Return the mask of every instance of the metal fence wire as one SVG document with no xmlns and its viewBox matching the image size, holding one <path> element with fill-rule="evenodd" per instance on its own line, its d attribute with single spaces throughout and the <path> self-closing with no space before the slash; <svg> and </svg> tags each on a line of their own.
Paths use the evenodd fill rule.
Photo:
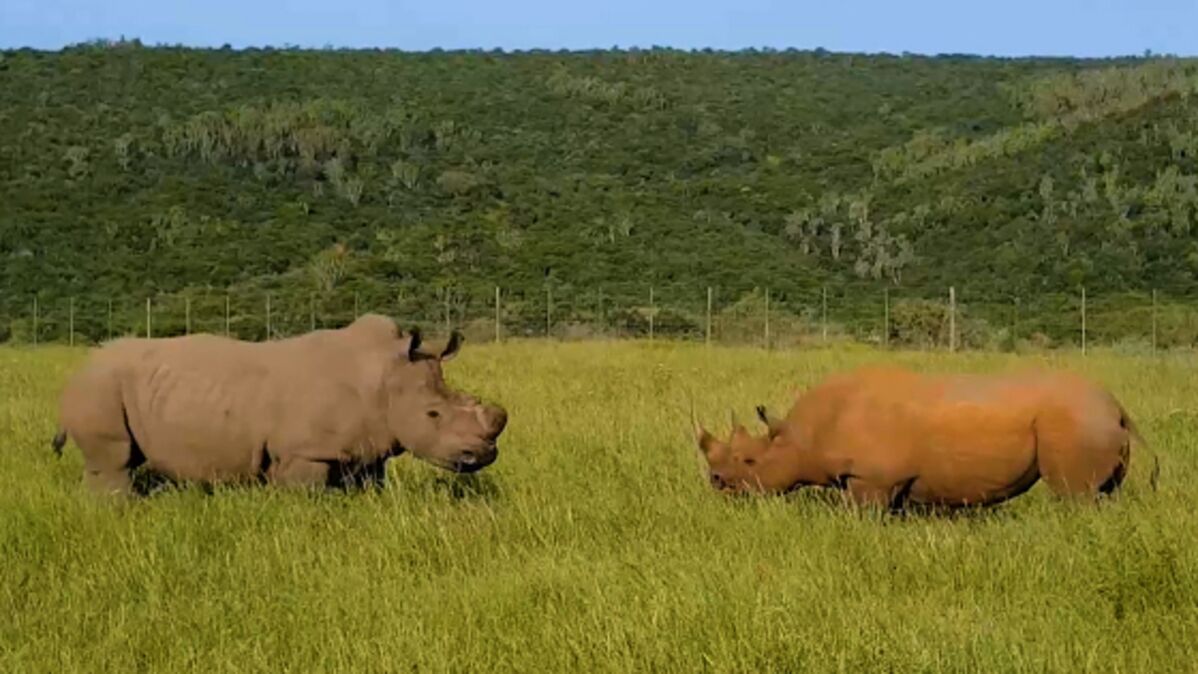
<svg viewBox="0 0 1198 674">
<path fill-rule="evenodd" d="M 518 338 L 678 340 L 784 348 L 824 342 L 849 341 L 881 346 L 924 349 L 1002 349 L 1020 346 L 1086 348 L 1099 344 L 1151 350 L 1198 345 L 1198 298 L 1184 294 L 1149 291 L 1094 295 L 1081 288 L 1075 293 L 1047 293 L 1029 297 L 975 294 L 955 286 L 934 297 L 897 288 L 814 287 L 785 293 L 762 287 L 735 293 L 720 288 L 626 283 L 601 287 L 551 286 L 524 288 L 478 285 L 467 288 L 448 286 L 417 291 L 408 287 L 387 288 L 377 284 L 319 292 L 284 287 L 251 291 L 208 289 L 145 297 L 71 298 L 31 296 L 19 303 L 10 298 L 0 306 L 0 341 L 16 344 L 95 344 L 120 336 L 166 337 L 206 332 L 254 341 L 284 338 L 317 329 L 342 327 L 366 312 L 392 316 L 404 328 L 417 327 L 432 335 L 458 329 L 477 342 Z"/>
</svg>

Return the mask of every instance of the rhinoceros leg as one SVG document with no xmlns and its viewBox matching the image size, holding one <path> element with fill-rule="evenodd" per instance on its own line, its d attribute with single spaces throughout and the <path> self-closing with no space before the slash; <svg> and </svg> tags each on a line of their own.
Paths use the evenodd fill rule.
<svg viewBox="0 0 1198 674">
<path fill-rule="evenodd" d="M 112 382 L 102 378 L 98 383 L 91 380 L 92 389 L 73 385 L 64 392 L 62 422 L 82 454 L 84 461 L 84 482 L 88 488 L 97 493 L 117 492 L 128 495 L 134 491 L 131 472 L 147 460 L 130 428 L 128 415 L 117 391 L 111 390 Z"/>
<path fill-rule="evenodd" d="M 110 470 L 102 469 L 98 470 L 84 469 L 84 484 L 95 493 L 105 495 L 112 494 L 124 496 L 133 495 L 133 483 L 130 471 L 126 469 Z"/>
<path fill-rule="evenodd" d="M 386 465 L 387 456 L 371 460 L 358 460 L 329 462 L 330 469 L 328 475 L 327 486 L 338 489 L 355 489 L 362 490 L 374 488 L 381 488 L 385 485 Z"/>
<path fill-rule="evenodd" d="M 387 456 L 369 461 L 351 465 L 348 470 L 344 481 L 347 486 L 364 489 L 371 488 L 381 488 L 385 485 L 386 473 L 386 464 Z"/>
<path fill-rule="evenodd" d="M 289 457 L 280 460 L 276 463 L 272 463 L 267 473 L 267 481 L 278 486 L 292 488 L 301 488 L 324 487 L 329 485 L 331 466 L 328 462 L 311 460 L 298 457 Z"/>
<path fill-rule="evenodd" d="M 132 495 L 135 491 L 131 472 L 145 462 L 145 457 L 137 443 L 128 432 L 126 427 L 126 431 L 122 433 L 85 432 L 77 433 L 76 442 L 84 456 L 84 483 L 94 492 L 103 494 L 116 493 L 123 495 Z"/>
<path fill-rule="evenodd" d="M 1062 413 L 1044 420 L 1037 419 L 1038 460 L 1043 479 L 1057 496 L 1090 498 L 1115 491 L 1125 475 L 1129 448 L 1126 432 L 1114 422 L 1084 420 L 1080 422 Z"/>
<path fill-rule="evenodd" d="M 904 481 L 902 485 L 886 484 L 874 480 L 853 476 L 847 479 L 845 489 L 850 500 L 857 505 L 871 508 L 875 507 L 890 510 L 901 510 L 905 496 L 914 480 Z M 900 493 L 903 498 L 895 499 Z"/>
</svg>

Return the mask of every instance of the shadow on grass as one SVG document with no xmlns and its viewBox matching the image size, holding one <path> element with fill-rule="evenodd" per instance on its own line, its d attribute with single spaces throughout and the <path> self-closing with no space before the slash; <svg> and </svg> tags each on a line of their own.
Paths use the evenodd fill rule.
<svg viewBox="0 0 1198 674">
<path fill-rule="evenodd" d="M 426 483 L 427 487 L 437 494 L 445 496 L 454 501 L 490 501 L 499 498 L 501 491 L 494 479 L 489 474 L 474 473 L 461 475 L 438 474 Z"/>
<path fill-rule="evenodd" d="M 875 522 L 881 525 L 932 521 L 986 523 L 1003 523 L 1054 511 L 1058 513 L 1096 512 L 1116 507 L 1134 497 L 1128 494 L 1101 495 L 1094 500 L 1061 498 L 1051 495 L 1040 497 L 1026 494 L 1000 503 L 989 505 L 943 506 L 905 503 L 901 508 L 892 509 L 880 506 L 866 506 L 853 503 L 845 492 L 834 488 L 806 487 L 781 494 L 764 496 L 743 493 L 716 497 L 728 499 L 733 508 L 753 508 L 765 500 L 779 500 L 802 507 L 808 512 L 816 512 Z M 1027 502 L 1033 499 L 1038 501 L 1030 511 Z"/>
<path fill-rule="evenodd" d="M 234 482 L 215 484 L 196 481 L 181 481 L 143 467 L 133 470 L 133 491 L 140 500 L 149 500 L 172 494 L 195 493 L 212 496 L 222 493 L 242 493 L 271 492 L 306 495 L 312 498 L 345 497 L 382 493 L 388 490 L 400 490 L 424 493 L 445 498 L 455 502 L 490 501 L 500 497 L 500 487 L 490 475 L 477 473 L 469 474 L 438 474 L 427 480 L 415 480 L 410 477 L 388 476 L 381 482 L 330 481 L 328 485 L 302 488 L 285 488 L 270 484 L 264 480 Z"/>
</svg>

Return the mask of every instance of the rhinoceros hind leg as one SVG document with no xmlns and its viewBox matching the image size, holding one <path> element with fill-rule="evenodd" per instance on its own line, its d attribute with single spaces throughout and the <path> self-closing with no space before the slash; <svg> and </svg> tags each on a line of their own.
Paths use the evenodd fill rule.
<svg viewBox="0 0 1198 674">
<path fill-rule="evenodd" d="M 1106 481 L 1099 485 L 1098 489 L 1099 493 L 1106 495 L 1111 495 L 1118 491 L 1127 473 L 1125 464 L 1121 463 L 1116 466 L 1114 471 Z"/>
<path fill-rule="evenodd" d="M 95 493 L 108 493 L 117 492 L 127 495 L 135 493 L 132 475 L 132 471 L 144 463 L 146 459 L 136 442 L 128 437 L 97 437 L 96 435 L 80 434 L 76 441 L 84 456 L 84 483 Z"/>
<path fill-rule="evenodd" d="M 1079 433 L 1058 432 L 1051 435 L 1042 432 L 1038 439 L 1040 447 L 1038 459 L 1042 476 L 1053 493 L 1060 497 L 1089 499 L 1116 491 L 1125 476 L 1127 463 L 1127 447 L 1109 436 L 1087 437 Z"/>
<path fill-rule="evenodd" d="M 290 488 L 308 488 L 325 487 L 329 484 L 330 476 L 330 463 L 301 458 L 286 458 L 271 464 L 267 472 L 267 481 L 272 484 Z"/>
<path fill-rule="evenodd" d="M 134 494 L 132 475 L 130 469 L 106 469 L 94 470 L 88 467 L 84 472 L 84 483 L 92 492 L 101 495 L 110 495 L 129 496 Z"/>
</svg>

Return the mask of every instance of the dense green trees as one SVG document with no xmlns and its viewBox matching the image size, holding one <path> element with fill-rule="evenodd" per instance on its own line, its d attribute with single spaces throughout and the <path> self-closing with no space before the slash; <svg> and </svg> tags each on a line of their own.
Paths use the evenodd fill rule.
<svg viewBox="0 0 1198 674">
<path fill-rule="evenodd" d="M 193 294 L 199 306 L 232 291 L 237 331 L 250 330 L 264 294 L 272 294 L 282 331 L 307 328 L 314 304 L 333 322 L 352 317 L 352 301 L 423 322 L 491 317 L 494 287 L 504 289 L 504 320 L 515 332 L 542 332 L 547 310 L 560 321 L 601 321 L 643 330 L 648 287 L 657 287 L 664 331 L 701 332 L 707 286 L 716 288 L 716 311 L 731 310 L 769 287 L 777 311 L 814 320 L 828 287 L 835 322 L 862 336 L 879 326 L 882 288 L 889 288 L 900 323 L 890 336 L 910 343 L 935 338 L 937 310 L 915 300 L 940 299 L 953 284 L 979 335 L 1005 330 L 1067 341 L 1077 336 L 1070 314 L 1080 285 L 1109 304 L 1110 321 L 1142 335 L 1144 321 L 1128 319 L 1154 288 L 1168 305 L 1198 291 L 1198 164 L 1195 61 L 1171 59 L 1087 60 L 835 55 L 824 52 L 682 52 L 670 50 L 530 53 L 151 49 L 125 42 L 81 45 L 59 52 L 9 51 L 0 56 L 0 337 L 28 335 L 34 294 L 47 312 L 40 329 L 57 335 L 67 297 L 88 308 L 78 328 L 92 338 L 105 337 L 108 299 L 117 299 L 117 331 L 135 328 L 146 296 L 168 303 Z M 158 325 L 164 331 L 184 329 L 179 317 Z"/>
</svg>

